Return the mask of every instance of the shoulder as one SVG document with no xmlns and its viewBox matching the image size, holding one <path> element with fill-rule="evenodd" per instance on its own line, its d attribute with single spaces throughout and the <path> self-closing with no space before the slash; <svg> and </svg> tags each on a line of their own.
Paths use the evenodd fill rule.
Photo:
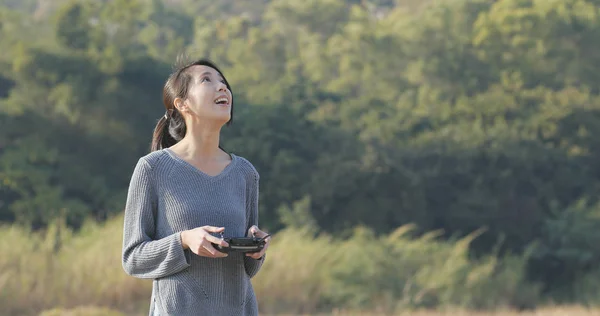
<svg viewBox="0 0 600 316">
<path fill-rule="evenodd" d="M 258 171 L 252 163 L 246 158 L 242 156 L 234 155 L 236 157 L 234 158 L 238 160 L 238 165 L 249 181 L 253 179 L 258 180 L 260 176 Z"/>
<path fill-rule="evenodd" d="M 173 164 L 168 163 L 169 159 L 169 155 L 163 150 L 159 150 L 157 151 L 151 152 L 139 158 L 135 167 L 136 171 L 149 174 L 154 174 L 157 172 L 163 171 Z"/>
<path fill-rule="evenodd" d="M 168 160 L 168 154 L 163 150 L 158 150 L 149 153 L 139 158 L 138 164 L 143 164 L 150 168 L 151 169 L 155 169 L 159 167 L 163 164 Z"/>
</svg>

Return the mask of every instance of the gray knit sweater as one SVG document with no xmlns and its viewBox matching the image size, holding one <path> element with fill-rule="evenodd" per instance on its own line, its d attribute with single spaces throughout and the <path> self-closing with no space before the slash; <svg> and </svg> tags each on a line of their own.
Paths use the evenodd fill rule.
<svg viewBox="0 0 600 316">
<path fill-rule="evenodd" d="M 175 315 L 179 316 L 194 315 L 258 315 L 257 301 L 250 280 L 259 270 L 265 259 L 256 260 L 235 252 L 224 258 L 209 258 L 196 255 L 189 250 L 184 250 L 181 241 L 180 232 L 205 225 L 225 227 L 224 237 L 245 236 L 252 225 L 258 225 L 258 192 L 259 174 L 250 162 L 242 157 L 231 154 L 232 162 L 217 176 L 209 176 L 177 156 L 169 149 L 162 149 L 140 158 L 133 172 L 129 187 L 124 216 L 124 236 L 122 254 L 123 267 L 127 274 L 140 278 L 153 279 L 152 293 L 149 315 L 153 315 L 156 308 L 160 315 Z"/>
</svg>

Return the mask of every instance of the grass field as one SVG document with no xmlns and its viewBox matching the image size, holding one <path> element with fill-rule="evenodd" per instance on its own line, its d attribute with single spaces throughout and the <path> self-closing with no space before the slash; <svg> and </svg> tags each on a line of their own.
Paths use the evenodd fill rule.
<svg viewBox="0 0 600 316">
<path fill-rule="evenodd" d="M 364 312 L 337 312 L 326 314 L 302 314 L 302 316 L 314 315 L 315 316 L 374 316 L 384 315 L 397 316 L 488 316 L 585 316 L 600 315 L 600 309 L 586 309 L 579 307 L 559 307 L 544 308 L 533 311 L 524 312 L 510 311 L 484 312 L 471 312 L 454 310 L 445 312 L 437 311 L 410 312 L 391 314 L 383 314 Z M 58 309 L 44 312 L 39 316 L 126 316 L 146 316 L 145 312 L 133 315 L 102 308 L 83 307 L 69 310 Z M 264 316 L 300 316 L 297 314 L 264 314 Z"/>
<path fill-rule="evenodd" d="M 367 231 L 359 232 L 354 237 L 344 241 L 334 240 L 327 236 L 316 236 L 302 229 L 291 229 L 275 234 L 265 266 L 252 281 L 263 315 L 366 315 L 463 316 L 571 315 L 575 316 L 600 315 L 600 309 L 590 310 L 577 306 L 556 307 L 544 305 L 536 287 L 523 281 L 523 259 L 519 257 L 507 258 L 484 258 L 475 262 L 467 258 L 468 239 L 449 242 L 436 241 L 433 235 L 415 239 L 405 236 L 406 229 L 397 231 L 387 236 L 375 237 Z M 35 316 L 146 316 L 151 290 L 151 281 L 135 279 L 125 274 L 121 266 L 122 218 L 118 217 L 102 225 L 91 223 L 80 233 L 76 234 L 57 225 L 43 234 L 33 233 L 16 226 L 0 227 L 0 293 L 0 315 Z M 468 309 L 489 310 L 506 310 L 513 306 L 538 306 L 538 310 L 525 312 L 504 311 L 490 312 L 468 312 L 450 308 L 457 306 Z M 434 306 L 435 311 L 403 312 L 418 306 Z M 347 312 L 359 310 L 367 312 Z"/>
</svg>

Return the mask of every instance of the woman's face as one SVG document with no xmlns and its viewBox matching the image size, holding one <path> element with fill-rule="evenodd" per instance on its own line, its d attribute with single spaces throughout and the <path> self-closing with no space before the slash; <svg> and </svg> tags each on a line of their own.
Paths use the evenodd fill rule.
<svg viewBox="0 0 600 316">
<path fill-rule="evenodd" d="M 225 83 L 224 79 L 220 73 L 213 68 L 202 65 L 196 65 L 191 67 L 187 70 L 193 78 L 190 83 L 187 97 L 183 102 L 183 113 L 186 113 L 194 119 L 207 120 L 218 122 L 224 124 L 230 120 L 231 116 L 232 95 Z"/>
</svg>

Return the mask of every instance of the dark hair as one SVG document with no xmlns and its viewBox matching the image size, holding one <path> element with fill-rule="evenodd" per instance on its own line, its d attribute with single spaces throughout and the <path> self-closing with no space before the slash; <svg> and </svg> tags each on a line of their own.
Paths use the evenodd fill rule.
<svg viewBox="0 0 600 316">
<path fill-rule="evenodd" d="M 191 62 L 184 60 L 184 57 L 179 57 L 174 71 L 168 78 L 163 88 L 163 103 L 166 109 L 166 114 L 160 118 L 154 130 L 151 147 L 151 151 L 155 151 L 170 147 L 180 141 L 186 135 L 186 125 L 183 117 L 174 106 L 174 100 L 177 98 L 186 98 L 187 96 L 190 84 L 193 78 L 188 69 L 193 66 L 198 65 L 211 67 L 221 74 L 228 89 L 232 92 L 231 109 L 231 118 L 225 125 L 230 125 L 233 120 L 233 93 L 229 84 L 224 75 L 216 65 L 211 61 L 207 59 L 201 59 Z"/>
</svg>

